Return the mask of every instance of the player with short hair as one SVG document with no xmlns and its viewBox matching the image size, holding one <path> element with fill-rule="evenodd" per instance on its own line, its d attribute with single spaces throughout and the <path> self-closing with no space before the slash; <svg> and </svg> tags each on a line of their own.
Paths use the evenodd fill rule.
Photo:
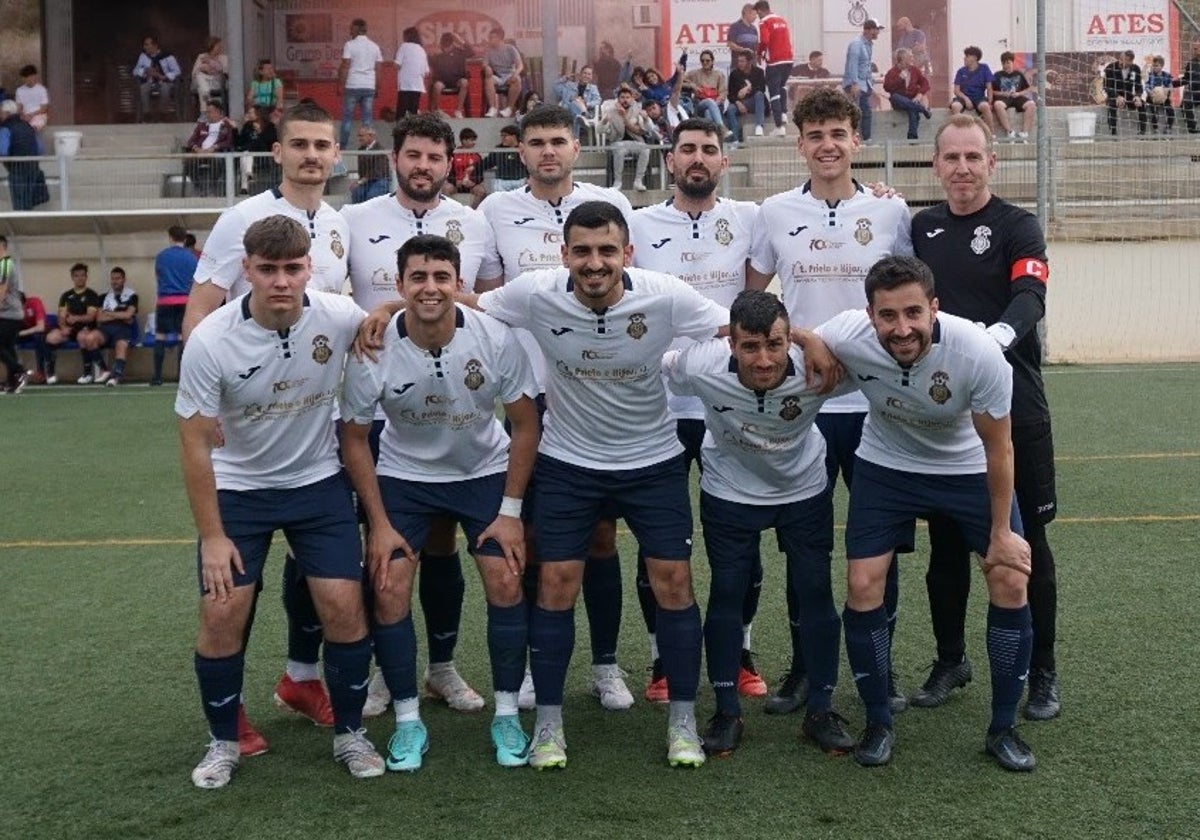
<svg viewBox="0 0 1200 840">
<path fill-rule="evenodd" d="M 938 283 L 939 308 L 946 312 L 988 325 L 987 331 L 1000 346 L 1013 371 L 1012 442 L 1014 451 L 1015 493 L 1032 559 L 1028 589 L 1034 634 L 1025 718 L 1044 721 L 1060 714 L 1055 654 L 1057 583 L 1054 559 L 1045 530 L 1057 513 L 1051 417 L 1041 372 L 1042 347 L 1036 324 L 1043 318 L 1049 272 L 1044 235 L 1035 216 L 993 195 L 989 183 L 997 163 L 990 132 L 978 119 L 962 115 L 950 117 L 936 133 L 934 171 L 945 190 L 947 201 L 918 213 L 912 221 L 916 254 L 929 265 Z M 914 705 L 937 706 L 945 702 L 953 688 L 964 686 L 971 678 L 970 661 L 966 658 L 964 632 L 970 577 L 966 559 L 970 549 L 954 524 L 935 517 L 929 524 L 931 550 L 927 584 L 938 654 L 926 683 L 912 698 Z"/>
<path fill-rule="evenodd" d="M 760 532 L 774 529 L 790 570 L 788 577 L 799 605 L 800 640 L 812 683 L 802 731 L 828 753 L 847 753 L 856 743 L 843 729 L 843 718 L 833 710 L 831 696 L 837 680 L 840 627 L 829 581 L 833 536 L 832 482 L 825 469 L 825 442 L 813 422 L 825 397 L 805 383 L 803 351 L 792 346 L 787 310 L 777 297 L 764 291 L 742 291 L 732 303 L 728 341 L 715 339 L 668 352 L 663 364 L 670 391 L 702 403 L 709 431 L 702 452 L 700 515 L 712 577 L 705 624 L 708 675 L 716 693 L 717 708 L 702 737 L 708 755 L 728 755 L 737 748 L 744 728 L 738 696 L 738 657 L 743 601 L 758 559 Z M 845 382 L 840 392 L 856 387 Z"/>
<path fill-rule="evenodd" d="M 212 741 L 191 777 L 197 788 L 219 788 L 227 785 L 239 762 L 238 721 L 243 679 L 245 639 L 273 532 L 282 529 L 307 580 L 325 635 L 325 672 L 334 719 L 334 757 L 359 779 L 383 774 L 385 765 L 360 726 L 371 652 L 363 603 L 361 542 L 349 486 L 340 468 L 330 414 L 340 385 L 343 360 L 365 313 L 342 296 L 305 293 L 311 273 L 310 233 L 296 220 L 275 214 L 249 225 L 243 238 L 243 273 L 252 290 L 197 325 L 185 356 L 175 408 L 179 421 L 184 482 L 199 535 L 197 561 L 201 600 L 195 668 Z M 214 446 L 219 422 L 224 445 Z"/>
<path fill-rule="evenodd" d="M 419 715 L 416 674 L 416 642 L 410 609 L 412 583 L 434 518 L 462 522 L 482 578 L 488 604 L 488 645 L 491 654 L 496 713 L 491 730 L 497 760 L 503 767 L 527 764 L 529 742 L 517 715 L 517 693 L 524 673 L 528 609 L 522 602 L 521 575 L 524 563 L 524 537 L 520 510 L 538 446 L 536 388 L 526 354 L 510 331 L 497 321 L 454 304 L 456 292 L 463 288 L 458 248 L 444 236 L 418 235 L 407 239 L 397 253 L 398 287 L 408 306 L 390 324 L 376 362 L 351 359 L 347 364 L 342 401 L 342 453 L 369 522 L 368 561 L 373 592 L 373 634 L 377 659 L 395 704 L 397 729 L 389 744 L 388 769 L 418 770 L 430 740 Z M 378 406 L 388 420 L 379 442 L 376 468 L 369 440 Z M 497 399 L 503 404 L 512 429 L 511 443 L 494 414 Z"/>
<path fill-rule="evenodd" d="M 124 376 L 128 351 L 134 336 L 138 307 L 138 294 L 126 284 L 126 273 L 122 267 L 116 266 L 110 270 L 110 288 L 104 296 L 97 312 L 96 328 L 82 331 L 79 336 L 80 346 L 101 358 L 101 349 L 107 346 L 113 349 L 114 362 L 111 372 L 104 370 L 95 380 L 114 387 L 119 384 Z"/>
<path fill-rule="evenodd" d="M 793 120 L 799 130 L 798 148 L 811 176 L 802 186 L 764 199 L 750 257 L 748 287 L 764 289 L 773 275 L 778 275 L 783 299 L 793 325 L 812 327 L 845 310 L 864 306 L 863 280 L 874 263 L 887 254 L 912 254 L 908 208 L 900 198 L 878 198 L 852 178 L 851 163 L 861 144 L 857 133 L 861 116 L 859 107 L 835 90 L 817 89 L 804 96 L 793 110 Z M 833 481 L 840 471 L 847 488 L 852 480 L 857 448 L 868 405 L 862 394 L 853 393 L 824 402 L 816 422 L 827 443 L 827 468 Z M 798 617 L 789 585 L 789 619 L 792 627 L 793 665 L 766 706 L 768 713 L 789 713 L 802 707 L 807 686 L 799 636 Z M 894 629 L 897 600 L 897 571 L 890 572 L 888 588 L 889 622 Z M 906 704 L 891 675 L 893 705 L 898 711 Z"/>
<path fill-rule="evenodd" d="M 673 195 L 664 202 L 635 210 L 629 222 L 635 266 L 674 275 L 708 298 L 727 308 L 746 286 L 747 265 L 759 208 L 754 202 L 734 201 L 716 196 L 716 189 L 729 163 L 723 148 L 723 129 L 709 120 L 689 118 L 674 128 L 671 148 L 664 161 L 674 180 Z M 755 558 L 743 606 L 743 638 L 741 662 L 737 675 L 738 691 L 746 696 L 764 696 L 768 690 L 757 670 L 750 649 L 751 624 L 756 613 L 763 579 L 761 558 Z M 668 404 L 689 470 L 693 462 L 700 464 L 700 452 L 705 433 L 705 409 L 701 399 L 668 393 Z M 668 690 L 655 635 L 656 606 L 645 569 L 643 552 L 639 552 L 637 592 L 649 635 L 652 662 L 645 697 L 652 702 L 667 702 Z M 693 343 L 685 338 L 672 346 L 679 350 Z"/>
<path fill-rule="evenodd" d="M 1034 754 L 1015 731 L 1016 710 L 1028 672 L 1032 632 L 1026 589 L 1031 560 L 1014 497 L 1011 428 L 1012 371 L 996 343 L 984 331 L 965 319 L 939 312 L 932 271 L 916 257 L 892 256 L 875 263 L 865 281 L 867 308 L 842 312 L 816 329 L 869 401 L 870 411 L 858 449 L 846 531 L 847 599 L 843 615 L 848 661 L 866 711 L 867 725 L 853 755 L 865 767 L 889 763 L 894 741 L 888 691 L 891 654 L 884 597 L 885 581 L 896 551 L 913 550 L 916 519 L 938 515 L 955 520 L 970 547 L 979 554 L 989 593 L 987 640 L 992 682 L 992 715 L 984 747 L 1006 770 L 1027 771 L 1035 766 Z"/>
<path fill-rule="evenodd" d="M 459 275 L 469 290 L 478 282 L 490 287 L 498 281 L 502 273 L 490 225 L 481 214 L 443 195 L 454 147 L 453 128 L 433 113 L 407 116 L 394 125 L 391 161 L 397 175 L 398 191 L 341 209 L 349 232 L 349 268 L 352 297 L 363 309 L 372 310 L 382 304 L 396 301 L 401 286 L 396 263 L 396 249 L 416 235 L 443 235 L 457 247 L 461 264 Z M 454 661 L 465 588 L 460 558 L 455 543 L 455 522 L 436 517 L 422 555 L 418 589 L 425 621 L 429 663 L 425 676 L 425 689 L 457 711 L 476 711 L 484 707 L 484 699 L 458 673 Z M 366 715 L 382 714 L 390 698 L 383 677 L 378 672 L 373 680 Z M 379 432 L 385 424 L 382 409 L 370 442 L 377 452 Z"/>
<path fill-rule="evenodd" d="M 63 292 L 59 299 L 57 326 L 49 331 L 45 339 L 47 360 L 46 365 L 47 385 L 57 384 L 56 367 L 58 346 L 77 339 L 94 327 L 98 311 L 102 301 L 101 297 L 88 286 L 88 266 L 80 261 L 70 267 L 72 287 Z M 77 384 L 91 384 L 101 372 L 102 359 L 98 353 L 81 347 L 82 375 L 77 379 Z"/>
</svg>

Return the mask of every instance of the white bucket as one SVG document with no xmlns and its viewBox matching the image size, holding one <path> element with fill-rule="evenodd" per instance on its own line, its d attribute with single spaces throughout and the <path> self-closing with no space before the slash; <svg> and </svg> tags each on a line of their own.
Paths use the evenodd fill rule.
<svg viewBox="0 0 1200 840">
<path fill-rule="evenodd" d="M 1070 142 L 1093 142 L 1096 130 L 1096 115 L 1091 112 L 1072 112 L 1067 114 L 1068 126 L 1068 134 Z"/>
<path fill-rule="evenodd" d="M 55 133 L 55 152 L 57 156 L 64 157 L 73 157 L 77 155 L 79 151 L 82 137 L 82 132 L 76 131 L 59 131 Z"/>
</svg>

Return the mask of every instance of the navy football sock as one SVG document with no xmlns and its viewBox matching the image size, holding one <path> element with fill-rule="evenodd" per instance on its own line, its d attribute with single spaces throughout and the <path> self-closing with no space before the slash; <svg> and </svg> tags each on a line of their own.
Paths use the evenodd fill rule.
<svg viewBox="0 0 1200 840">
<path fill-rule="evenodd" d="M 458 552 L 446 555 L 422 554 L 419 573 L 419 596 L 423 611 L 430 664 L 445 663 L 453 660 L 460 625 L 465 588 L 461 562 Z"/>
<path fill-rule="evenodd" d="M 649 580 L 644 553 L 639 547 L 638 555 L 636 581 L 636 588 L 639 604 L 647 631 L 651 635 L 656 635 L 657 603 Z"/>
<path fill-rule="evenodd" d="M 162 380 L 163 367 L 165 358 L 165 343 L 157 340 L 153 347 L 153 380 Z"/>
<path fill-rule="evenodd" d="M 416 670 L 417 645 L 413 620 L 410 613 L 399 621 L 391 624 L 374 623 L 371 628 L 375 657 L 391 695 L 396 700 L 405 700 L 417 697 L 418 693 Z"/>
<path fill-rule="evenodd" d="M 348 643 L 325 642 L 324 673 L 334 717 L 334 734 L 354 732 L 362 728 L 362 708 L 366 699 L 369 680 L 369 668 L 372 648 L 370 638 L 365 636 L 357 641 Z"/>
<path fill-rule="evenodd" d="M 667 677 L 670 701 L 695 701 L 699 681 L 702 641 L 701 617 L 698 605 L 694 604 L 680 610 L 670 610 L 659 605 L 657 617 L 657 639 L 664 672 Z"/>
<path fill-rule="evenodd" d="M 608 557 L 589 556 L 585 564 L 582 591 L 589 623 L 592 657 L 592 664 L 597 665 L 615 664 L 622 609 L 621 576 L 619 553 Z"/>
<path fill-rule="evenodd" d="M 855 611 L 847 605 L 843 612 L 847 654 L 853 678 L 866 708 L 867 722 L 893 726 L 888 694 L 888 676 L 890 668 L 890 648 L 885 607 L 881 606 L 866 612 Z"/>
<path fill-rule="evenodd" d="M 1017 707 L 1026 684 L 1033 640 L 1031 613 L 1028 605 L 1017 608 L 1003 608 L 989 603 L 987 622 L 987 648 L 990 666 L 992 687 L 992 718 L 988 733 L 994 733 L 1011 727 L 1015 724 Z"/>
<path fill-rule="evenodd" d="M 740 658 L 742 630 L 735 600 L 731 604 L 728 595 L 718 590 L 718 580 L 714 577 L 710 593 L 703 629 L 708 677 L 714 691 L 718 711 L 728 715 L 740 715 L 741 711 L 737 690 L 737 681 Z"/>
<path fill-rule="evenodd" d="M 194 667 L 198 682 L 202 704 L 212 737 L 225 741 L 237 741 L 237 718 L 243 682 L 244 655 L 240 652 L 228 657 L 210 658 L 203 656 L 197 652 L 194 656 Z"/>
<path fill-rule="evenodd" d="M 523 680 L 528 642 L 528 613 L 525 603 L 520 603 L 507 607 L 496 606 L 489 603 L 487 607 L 488 621 L 487 629 L 488 645 L 491 663 L 493 690 L 499 692 L 517 692 Z"/>
<path fill-rule="evenodd" d="M 574 609 L 560 610 L 549 610 L 536 605 L 531 612 L 530 635 L 530 661 L 538 706 L 562 706 L 566 675 L 575 641 Z"/>
<path fill-rule="evenodd" d="M 323 638 L 322 627 L 306 581 L 294 556 L 289 551 L 285 557 L 281 587 L 281 592 L 288 627 L 287 654 L 288 659 L 296 662 L 315 665 L 319 661 L 321 643 Z"/>
</svg>

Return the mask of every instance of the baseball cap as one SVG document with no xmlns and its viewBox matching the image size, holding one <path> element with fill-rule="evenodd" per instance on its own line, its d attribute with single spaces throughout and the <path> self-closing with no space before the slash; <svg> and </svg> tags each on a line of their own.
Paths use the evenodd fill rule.
<svg viewBox="0 0 1200 840">
<path fill-rule="evenodd" d="M 867 19 L 863 25 L 863 30 L 870 29 L 882 30 L 886 27 L 881 26 L 875 19 Z"/>
</svg>

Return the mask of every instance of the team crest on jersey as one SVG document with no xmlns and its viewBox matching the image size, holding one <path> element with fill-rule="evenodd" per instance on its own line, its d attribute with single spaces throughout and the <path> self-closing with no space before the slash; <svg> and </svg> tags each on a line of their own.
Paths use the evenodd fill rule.
<svg viewBox="0 0 1200 840">
<path fill-rule="evenodd" d="M 319 364 L 325 365 L 332 356 L 333 352 L 327 336 L 319 334 L 313 338 L 313 345 L 312 358 Z"/>
<path fill-rule="evenodd" d="M 942 371 L 936 371 L 931 378 L 933 383 L 929 390 L 930 397 L 940 405 L 944 404 L 951 398 L 952 394 L 947 385 L 950 375 Z"/>
<path fill-rule="evenodd" d="M 786 421 L 793 421 L 801 415 L 802 411 L 800 404 L 799 397 L 793 395 L 789 396 L 785 396 L 782 401 L 782 406 L 779 412 L 779 416 Z"/>
<path fill-rule="evenodd" d="M 871 229 L 871 219 L 864 217 L 856 220 L 856 224 L 857 228 L 853 235 L 855 240 L 862 246 L 867 246 L 874 238 Z"/>
<path fill-rule="evenodd" d="M 974 237 L 970 243 L 971 250 L 978 255 L 984 254 L 990 248 L 990 238 L 992 234 L 990 227 L 982 225 L 975 228 L 974 233 Z"/>
<path fill-rule="evenodd" d="M 714 237 L 718 244 L 723 246 L 727 246 L 733 241 L 734 237 L 730 228 L 728 220 L 723 218 L 716 221 Z"/>
<path fill-rule="evenodd" d="M 446 229 L 445 238 L 457 246 L 461 244 L 465 238 L 462 231 L 461 222 L 457 220 L 451 220 L 447 222 Z"/>
<path fill-rule="evenodd" d="M 337 230 L 332 230 L 330 233 L 330 247 L 332 252 L 336 258 L 341 259 L 345 256 L 345 249 Z"/>
<path fill-rule="evenodd" d="M 465 373 L 464 384 L 472 391 L 478 390 L 484 384 L 485 380 L 482 371 L 482 364 L 478 359 L 472 358 L 465 363 Z"/>
<path fill-rule="evenodd" d="M 645 317 L 644 313 L 632 313 L 629 318 L 629 324 L 627 328 L 627 334 L 634 339 L 640 339 L 646 335 L 648 329 L 645 323 Z"/>
</svg>

